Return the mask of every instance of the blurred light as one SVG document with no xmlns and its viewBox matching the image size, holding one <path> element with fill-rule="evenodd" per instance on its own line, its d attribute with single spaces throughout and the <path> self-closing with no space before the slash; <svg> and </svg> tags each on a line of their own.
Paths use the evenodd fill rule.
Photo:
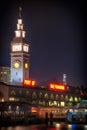
<svg viewBox="0 0 87 130">
<path fill-rule="evenodd" d="M 60 124 L 58 123 L 57 122 L 55 126 L 57 127 L 55 128 L 60 128 Z"/>
<path fill-rule="evenodd" d="M 74 124 L 72 124 L 72 130 L 75 130 L 76 129 L 76 125 Z"/>
<path fill-rule="evenodd" d="M 28 63 L 25 63 L 25 68 L 28 69 Z"/>
<path fill-rule="evenodd" d="M 24 85 L 27 86 L 35 86 L 36 84 L 35 80 L 29 80 L 25 79 L 24 81 Z"/>
<path fill-rule="evenodd" d="M 69 124 L 68 126 L 68 130 L 72 130 L 72 125 Z"/>
<path fill-rule="evenodd" d="M 31 110 L 32 113 L 35 113 L 39 111 L 34 107 L 32 107 Z"/>
<path fill-rule="evenodd" d="M 9 100 L 10 101 L 14 101 L 14 97 L 10 97 Z"/>
<path fill-rule="evenodd" d="M 84 125 L 84 130 L 87 130 L 87 125 Z"/>
<path fill-rule="evenodd" d="M 65 90 L 65 86 L 63 85 L 61 85 L 50 83 L 49 88 L 55 90 L 63 90 L 64 91 Z"/>
</svg>

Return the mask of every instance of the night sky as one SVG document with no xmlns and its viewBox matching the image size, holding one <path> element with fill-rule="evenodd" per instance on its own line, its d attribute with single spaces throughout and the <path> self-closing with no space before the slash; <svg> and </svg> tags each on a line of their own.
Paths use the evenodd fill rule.
<svg viewBox="0 0 87 130">
<path fill-rule="evenodd" d="M 87 53 L 86 55 L 87 49 L 87 9 L 85 0 L 81 1 L 81 2 L 76 0 L 75 2 L 67 1 L 63 1 L 61 0 L 56 2 L 55 0 L 21 0 L 23 1 L 17 0 L 1 0 L 0 3 L 0 57 L 0 66 L 10 66 L 10 46 L 12 38 L 13 40 L 14 34 L 15 29 L 16 31 L 16 26 L 19 13 L 19 6 L 23 7 L 22 11 L 22 15 L 24 27 L 24 29 L 26 32 L 26 39 L 29 44 L 30 42 L 30 78 L 36 80 L 38 84 L 39 83 L 48 80 L 57 78 L 60 83 L 62 79 L 64 72 L 67 76 L 67 82 L 68 84 L 76 86 L 87 85 Z"/>
</svg>

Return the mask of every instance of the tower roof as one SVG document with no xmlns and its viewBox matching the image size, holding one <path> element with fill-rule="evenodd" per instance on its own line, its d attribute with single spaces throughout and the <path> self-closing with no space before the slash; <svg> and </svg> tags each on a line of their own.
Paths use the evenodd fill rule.
<svg viewBox="0 0 87 130">
<path fill-rule="evenodd" d="M 22 14 L 22 7 L 19 7 L 19 18 L 21 18 Z"/>
<path fill-rule="evenodd" d="M 21 37 L 14 37 L 12 41 L 12 42 L 17 43 L 26 43 L 26 42 L 25 38 Z"/>
<path fill-rule="evenodd" d="M 22 9 L 23 8 L 19 7 L 19 18 L 17 20 L 17 29 L 15 31 L 15 35 L 12 41 L 15 43 L 19 43 L 22 42 L 20 43 L 26 42 L 25 37 L 25 32 L 23 28 L 22 18 L 21 13 Z"/>
</svg>

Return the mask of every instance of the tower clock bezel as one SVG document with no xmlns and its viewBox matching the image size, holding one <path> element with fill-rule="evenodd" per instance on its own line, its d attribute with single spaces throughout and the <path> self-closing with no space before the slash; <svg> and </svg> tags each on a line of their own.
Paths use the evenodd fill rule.
<svg viewBox="0 0 87 130">
<path fill-rule="evenodd" d="M 19 60 L 15 60 L 13 63 L 13 68 L 17 69 L 20 68 L 21 64 L 21 61 Z"/>
<path fill-rule="evenodd" d="M 25 62 L 24 64 L 24 68 L 27 69 L 29 68 L 29 66 L 28 62 Z"/>
</svg>

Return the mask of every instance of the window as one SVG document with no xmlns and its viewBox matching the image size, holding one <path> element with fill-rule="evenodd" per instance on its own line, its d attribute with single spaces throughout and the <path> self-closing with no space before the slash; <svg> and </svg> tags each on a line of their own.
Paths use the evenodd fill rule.
<svg viewBox="0 0 87 130">
<path fill-rule="evenodd" d="M 59 99 L 59 95 L 57 94 L 55 98 L 55 100 L 58 100 Z"/>
<path fill-rule="evenodd" d="M 36 92 L 33 92 L 32 94 L 32 98 L 35 99 L 37 98 L 37 96 Z"/>
<path fill-rule="evenodd" d="M 39 94 L 39 98 L 43 98 L 43 93 L 41 91 Z"/>
<path fill-rule="evenodd" d="M 73 101 L 73 97 L 71 96 L 69 99 L 69 101 Z"/>
<path fill-rule="evenodd" d="M 76 103 L 78 100 L 78 98 L 76 97 L 74 99 Z"/>
<path fill-rule="evenodd" d="M 65 106 L 65 102 L 61 102 L 61 106 L 64 107 Z"/>
<path fill-rule="evenodd" d="M 69 99 L 67 95 L 65 97 L 65 101 L 68 101 Z"/>
<path fill-rule="evenodd" d="M 16 95 L 15 90 L 12 90 L 11 93 L 12 96 Z"/>
<path fill-rule="evenodd" d="M 61 100 L 64 100 L 64 95 L 61 95 Z"/>
<path fill-rule="evenodd" d="M 52 100 L 54 100 L 54 95 L 52 93 L 50 96 L 51 101 Z"/>
<path fill-rule="evenodd" d="M 26 91 L 26 96 L 29 97 L 30 96 L 30 92 L 28 91 Z"/>
<path fill-rule="evenodd" d="M 48 95 L 49 94 L 45 93 L 44 98 L 47 99 L 48 99 Z"/>
</svg>

